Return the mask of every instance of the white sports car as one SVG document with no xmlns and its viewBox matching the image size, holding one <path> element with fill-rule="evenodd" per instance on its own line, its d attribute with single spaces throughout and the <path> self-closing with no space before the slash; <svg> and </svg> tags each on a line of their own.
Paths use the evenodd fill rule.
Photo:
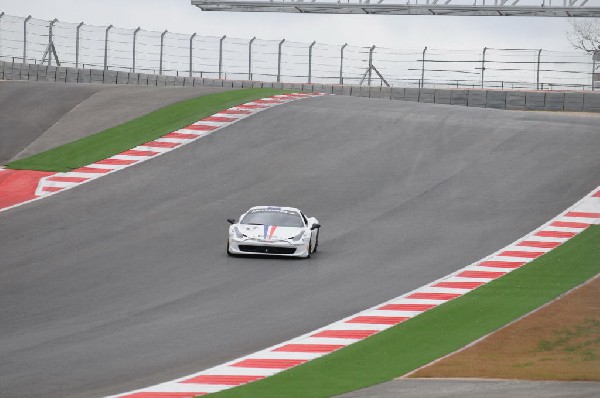
<svg viewBox="0 0 600 398">
<path fill-rule="evenodd" d="M 305 216 L 299 209 L 288 207 L 258 206 L 250 209 L 241 215 L 238 222 L 233 219 L 226 220 L 230 223 L 227 250 L 228 255 L 249 254 L 287 256 L 308 258 L 313 253 L 317 251 L 320 224 L 316 218 Z"/>
</svg>

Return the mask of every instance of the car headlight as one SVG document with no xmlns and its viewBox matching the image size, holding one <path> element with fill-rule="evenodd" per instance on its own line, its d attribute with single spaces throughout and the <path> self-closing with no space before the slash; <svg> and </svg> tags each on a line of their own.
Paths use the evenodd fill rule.
<svg viewBox="0 0 600 398">
<path fill-rule="evenodd" d="M 247 236 L 242 233 L 237 227 L 233 227 L 234 234 L 236 238 L 241 240 L 242 239 Z"/>
<path fill-rule="evenodd" d="M 297 235 L 291 238 L 294 241 L 298 241 L 302 240 L 307 241 L 310 239 L 310 234 L 306 234 L 306 231 L 302 231 Z"/>
</svg>

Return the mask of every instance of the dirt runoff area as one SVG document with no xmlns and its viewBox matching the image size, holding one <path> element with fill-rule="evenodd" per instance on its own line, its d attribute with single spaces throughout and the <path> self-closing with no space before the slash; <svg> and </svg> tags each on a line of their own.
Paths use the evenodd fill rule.
<svg viewBox="0 0 600 398">
<path fill-rule="evenodd" d="M 537 311 L 507 326 L 462 350 L 450 355 L 407 376 L 417 378 L 477 378 L 574 381 L 600 381 L 600 274 L 592 280 Z"/>
</svg>

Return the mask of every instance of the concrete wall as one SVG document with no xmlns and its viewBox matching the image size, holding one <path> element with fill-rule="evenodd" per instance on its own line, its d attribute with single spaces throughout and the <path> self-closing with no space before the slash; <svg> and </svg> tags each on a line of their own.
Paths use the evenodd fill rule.
<svg viewBox="0 0 600 398">
<path fill-rule="evenodd" d="M 250 87 L 280 88 L 298 91 L 311 92 L 317 91 L 331 94 L 430 103 L 501 109 L 600 112 L 600 92 L 583 92 L 525 91 L 503 90 L 411 88 L 394 87 L 310 84 L 261 82 L 255 81 L 236 81 L 213 79 L 156 75 L 107 70 L 84 69 L 28 64 L 13 63 L 0 61 L 0 80 L 22 80 L 80 83 L 125 84 L 160 86 L 197 86 L 242 88 Z"/>
</svg>

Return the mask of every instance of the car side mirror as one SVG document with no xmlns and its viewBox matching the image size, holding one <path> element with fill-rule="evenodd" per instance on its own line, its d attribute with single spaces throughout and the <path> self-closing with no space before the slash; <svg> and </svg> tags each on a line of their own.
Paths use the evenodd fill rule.
<svg viewBox="0 0 600 398">
<path fill-rule="evenodd" d="M 314 224 L 311 226 L 311 230 L 317 229 L 322 227 L 321 226 L 320 224 Z"/>
<path fill-rule="evenodd" d="M 227 222 L 230 224 L 235 224 L 235 219 L 229 218 L 228 217 Z"/>
</svg>

